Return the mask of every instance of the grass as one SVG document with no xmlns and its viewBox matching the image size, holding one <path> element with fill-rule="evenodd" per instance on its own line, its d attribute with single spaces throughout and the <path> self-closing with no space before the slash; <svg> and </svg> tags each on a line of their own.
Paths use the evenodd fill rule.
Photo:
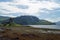
<svg viewBox="0 0 60 40">
<path fill-rule="evenodd" d="M 44 31 L 48 32 L 46 30 L 54 31 L 58 31 L 58 30 L 45 29 L 39 28 L 35 28 L 28 26 L 30 27 L 23 26 L 21 24 L 19 28 L 18 26 L 12 27 L 5 27 L 5 30 L 4 31 L 0 31 L 0 35 L 3 35 L 1 36 L 0 36 L 1 38 L 5 38 L 6 40 L 10 39 L 11 40 L 60 40 L 60 34 L 52 33 L 43 33 L 40 31 Z M 60 31 L 59 31 L 59 32 L 60 32 Z"/>
</svg>

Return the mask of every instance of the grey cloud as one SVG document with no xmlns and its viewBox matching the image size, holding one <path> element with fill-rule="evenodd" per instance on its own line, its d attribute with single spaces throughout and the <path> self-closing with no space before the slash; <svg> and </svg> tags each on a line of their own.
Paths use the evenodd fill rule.
<svg viewBox="0 0 60 40">
<path fill-rule="evenodd" d="M 26 5 L 16 5 L 16 7 L 23 9 L 28 9 L 30 7 Z"/>
<path fill-rule="evenodd" d="M 12 0 L 0 0 L 0 2 L 10 2 L 14 0 Z"/>
</svg>

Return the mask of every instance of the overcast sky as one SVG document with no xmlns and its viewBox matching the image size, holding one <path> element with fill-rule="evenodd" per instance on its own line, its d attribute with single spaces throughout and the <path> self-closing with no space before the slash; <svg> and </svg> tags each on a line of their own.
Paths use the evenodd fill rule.
<svg viewBox="0 0 60 40">
<path fill-rule="evenodd" d="M 41 19 L 49 20 L 50 21 L 55 22 L 60 21 L 60 0 L 0 0 L 0 16 L 4 16 L 15 17 L 23 15 L 31 15 L 39 17 Z"/>
</svg>

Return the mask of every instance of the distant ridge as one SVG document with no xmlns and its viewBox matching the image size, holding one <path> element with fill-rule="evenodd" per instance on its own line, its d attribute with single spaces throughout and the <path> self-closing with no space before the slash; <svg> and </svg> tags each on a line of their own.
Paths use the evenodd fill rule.
<svg viewBox="0 0 60 40">
<path fill-rule="evenodd" d="M 8 17 L 0 16 L 0 23 L 4 21 L 4 20 L 8 20 L 10 18 Z"/>
<path fill-rule="evenodd" d="M 14 18 L 13 19 L 14 23 L 24 25 L 55 25 L 55 23 L 50 22 L 46 20 L 42 20 L 34 16 L 28 16 L 30 15 L 26 16 L 22 16 Z M 9 21 L 9 17 L 4 17 L 0 16 L 0 21 L 2 22 Z"/>
<path fill-rule="evenodd" d="M 60 25 L 60 21 L 59 21 L 55 23 L 57 24 L 55 25 Z"/>
<path fill-rule="evenodd" d="M 54 25 L 56 24 L 51 22 L 44 20 L 42 20 L 34 16 L 22 16 L 14 18 L 14 22 L 18 24 L 25 25 L 53 25 L 54 24 Z"/>
</svg>

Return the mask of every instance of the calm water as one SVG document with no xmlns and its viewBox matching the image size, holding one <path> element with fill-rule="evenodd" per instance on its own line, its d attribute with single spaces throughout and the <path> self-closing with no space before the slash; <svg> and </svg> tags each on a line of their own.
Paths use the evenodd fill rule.
<svg viewBox="0 0 60 40">
<path fill-rule="evenodd" d="M 60 29 L 60 25 L 29 25 L 36 28 L 44 28 L 55 29 Z"/>
</svg>

